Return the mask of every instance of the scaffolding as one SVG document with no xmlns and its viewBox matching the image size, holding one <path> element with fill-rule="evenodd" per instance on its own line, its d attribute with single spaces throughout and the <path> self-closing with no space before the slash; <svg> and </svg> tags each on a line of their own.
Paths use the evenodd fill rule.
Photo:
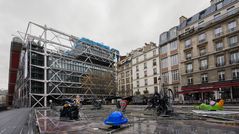
<svg viewBox="0 0 239 134">
<path fill-rule="evenodd" d="M 55 29 L 44 26 L 31 22 L 29 22 L 25 33 L 19 32 L 19 36 L 22 40 L 23 46 L 21 53 L 21 57 L 17 77 L 17 81 L 15 86 L 14 105 L 20 106 L 39 107 L 45 107 L 49 106 L 49 99 L 68 98 L 72 98 L 78 95 L 82 98 L 102 98 L 111 96 L 115 96 L 116 91 L 115 74 L 115 62 L 117 62 L 119 57 L 119 51 L 103 44 L 85 38 L 81 38 L 61 32 Z"/>
</svg>

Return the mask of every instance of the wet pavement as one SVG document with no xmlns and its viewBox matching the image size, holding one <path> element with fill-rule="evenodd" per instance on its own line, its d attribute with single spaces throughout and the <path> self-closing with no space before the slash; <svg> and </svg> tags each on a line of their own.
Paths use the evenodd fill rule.
<svg viewBox="0 0 239 134">
<path fill-rule="evenodd" d="M 30 109 L 31 108 L 23 108 L 19 109 L 13 109 L 0 112 L 0 134 L 16 134 L 18 133 L 23 134 L 27 132 L 28 130 L 28 125 L 27 127 L 29 117 Z"/>
<path fill-rule="evenodd" d="M 107 106 L 100 110 L 92 110 L 88 107 L 84 107 L 80 111 L 80 119 L 77 121 L 64 121 L 60 120 L 58 111 L 47 109 L 40 109 L 35 111 L 40 132 L 41 133 L 48 133 L 77 134 L 75 133 L 88 134 L 96 133 L 99 134 L 111 133 L 124 134 L 209 134 L 213 133 L 218 134 L 239 134 L 239 126 L 235 125 L 227 125 L 223 123 L 212 123 L 208 122 L 205 118 L 198 117 L 193 115 L 180 114 L 176 114 L 171 117 L 160 117 L 156 116 L 150 111 L 144 111 L 142 107 L 128 107 L 125 116 L 129 119 L 129 123 L 125 125 L 121 126 L 121 128 L 116 130 L 108 128 L 110 127 L 105 125 L 104 126 L 103 122 L 110 113 L 115 110 L 115 106 Z"/>
</svg>

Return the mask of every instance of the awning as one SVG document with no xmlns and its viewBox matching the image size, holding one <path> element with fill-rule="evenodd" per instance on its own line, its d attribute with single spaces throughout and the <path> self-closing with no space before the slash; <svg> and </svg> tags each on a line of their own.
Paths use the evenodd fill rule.
<svg viewBox="0 0 239 134">
<path fill-rule="evenodd" d="M 199 93 L 204 92 L 212 92 L 216 90 L 218 90 L 218 88 L 210 88 L 212 89 L 207 89 L 193 90 L 189 90 L 178 92 L 176 93 L 179 94 L 187 94 L 197 93 L 201 92 Z"/>
<path fill-rule="evenodd" d="M 239 86 L 239 81 L 227 81 L 223 82 L 219 82 L 211 83 L 203 84 L 188 86 L 184 86 L 180 89 L 183 91 L 177 92 L 177 94 L 187 94 L 191 93 L 206 92 L 211 92 L 219 89 L 220 88 L 230 87 L 235 86 Z"/>
</svg>

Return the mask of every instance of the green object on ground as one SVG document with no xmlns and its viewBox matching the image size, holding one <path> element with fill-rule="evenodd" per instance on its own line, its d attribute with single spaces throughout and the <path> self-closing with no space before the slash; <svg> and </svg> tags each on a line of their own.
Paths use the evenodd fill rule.
<svg viewBox="0 0 239 134">
<path fill-rule="evenodd" d="M 203 110 L 213 111 L 220 110 L 224 110 L 223 105 L 221 108 L 217 102 L 214 106 L 208 105 L 204 103 L 201 104 L 199 106 L 195 106 L 196 109 Z"/>
</svg>

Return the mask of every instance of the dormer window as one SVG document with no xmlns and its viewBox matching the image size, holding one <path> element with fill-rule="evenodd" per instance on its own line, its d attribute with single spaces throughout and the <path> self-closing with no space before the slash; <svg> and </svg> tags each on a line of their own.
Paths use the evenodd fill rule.
<svg viewBox="0 0 239 134">
<path fill-rule="evenodd" d="M 218 10 L 222 8 L 223 7 L 223 3 L 221 2 L 216 4 L 216 9 Z"/>
</svg>

